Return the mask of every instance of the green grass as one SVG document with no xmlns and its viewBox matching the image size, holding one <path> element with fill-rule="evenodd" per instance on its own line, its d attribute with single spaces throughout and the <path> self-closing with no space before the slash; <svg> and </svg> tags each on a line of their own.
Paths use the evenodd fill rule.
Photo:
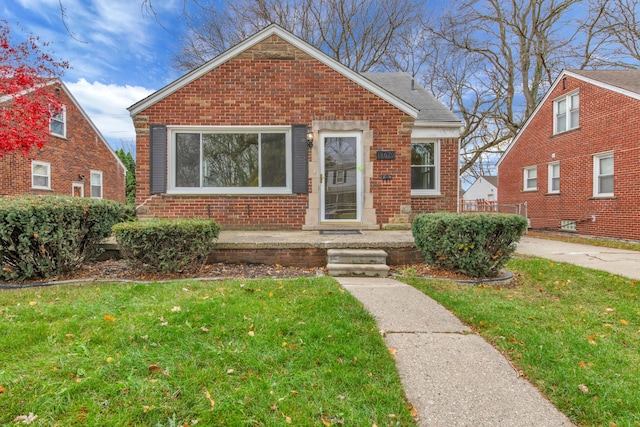
<svg viewBox="0 0 640 427">
<path fill-rule="evenodd" d="M 562 411 L 581 426 L 640 426 L 640 285 L 638 281 L 571 265 L 533 258 L 529 259 L 512 259 L 507 267 L 519 276 L 519 284 L 512 288 L 477 287 L 422 279 L 404 279 L 409 283 L 441 303 L 510 358 L 514 365 L 527 377 Z"/>
<path fill-rule="evenodd" d="M 16 416 L 37 415 L 32 426 L 172 426 L 176 425 L 229 426 L 316 426 L 341 425 L 362 426 L 413 425 L 413 420 L 391 357 L 371 316 L 330 278 L 311 279 L 207 282 L 187 281 L 157 284 L 61 286 L 0 292 L 0 425 L 17 425 Z"/>
</svg>

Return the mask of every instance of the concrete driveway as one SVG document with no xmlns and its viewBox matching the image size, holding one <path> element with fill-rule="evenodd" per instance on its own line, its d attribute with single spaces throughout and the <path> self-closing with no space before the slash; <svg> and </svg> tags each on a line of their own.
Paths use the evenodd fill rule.
<svg viewBox="0 0 640 427">
<path fill-rule="evenodd" d="M 600 270 L 634 279 L 640 280 L 640 251 L 632 251 L 579 244 L 530 237 L 525 235 L 521 239 L 517 247 L 516 253 L 540 257 L 560 262 L 565 262 L 584 267 Z"/>
</svg>

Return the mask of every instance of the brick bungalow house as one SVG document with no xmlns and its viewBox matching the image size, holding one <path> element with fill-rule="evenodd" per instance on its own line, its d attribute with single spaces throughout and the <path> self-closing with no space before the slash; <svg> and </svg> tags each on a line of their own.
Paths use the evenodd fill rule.
<svg viewBox="0 0 640 427">
<path fill-rule="evenodd" d="M 580 70 L 561 72 L 534 112 L 512 142 L 498 163 L 499 184 L 498 189 L 500 203 L 514 204 L 527 203 L 532 228 L 539 229 L 573 231 L 585 235 L 635 240 L 640 240 L 640 172 L 637 167 L 640 163 L 640 70 Z"/>
<path fill-rule="evenodd" d="M 0 156 L 0 196 L 27 194 L 56 194 L 83 197 L 103 198 L 125 203 L 125 182 L 126 168 L 110 147 L 101 134 L 62 81 L 52 80 L 49 84 L 55 85 L 55 89 L 61 98 L 63 106 L 63 112 L 52 117 L 49 140 L 41 149 L 34 147 L 27 157 L 19 152 Z M 10 98 L 4 99 L 0 98 L 0 103 L 10 102 Z"/>
<path fill-rule="evenodd" d="M 412 213 L 430 211 L 456 211 L 458 194 L 458 144 L 461 122 L 456 116 L 405 73 L 356 73 L 277 25 L 271 25 L 229 50 L 128 108 L 137 132 L 137 206 L 139 216 L 168 218 L 189 217 L 213 218 L 227 228 L 286 229 L 378 229 L 382 227 L 407 227 Z"/>
</svg>

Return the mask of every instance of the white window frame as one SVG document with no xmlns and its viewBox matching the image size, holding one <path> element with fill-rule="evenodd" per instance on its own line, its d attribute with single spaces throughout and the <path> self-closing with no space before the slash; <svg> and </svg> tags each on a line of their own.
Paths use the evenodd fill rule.
<svg viewBox="0 0 640 427">
<path fill-rule="evenodd" d="M 537 166 L 531 166 L 523 168 L 523 191 L 535 191 L 538 189 L 537 182 L 538 184 L 537 170 Z M 532 179 L 529 174 L 531 171 L 535 171 L 536 177 L 535 175 L 536 183 L 535 187 L 529 187 L 529 180 Z"/>
<path fill-rule="evenodd" d="M 333 184 L 340 185 L 345 183 L 346 171 L 344 170 L 336 170 L 334 173 L 333 180 Z"/>
<path fill-rule="evenodd" d="M 59 114 L 62 118 L 59 120 L 55 118 L 56 114 L 51 114 L 50 123 L 50 130 L 51 134 L 57 136 L 61 137 L 66 138 L 67 123 L 66 120 L 66 106 L 63 105 Z M 62 123 L 63 133 L 61 134 L 57 133 L 53 131 L 53 125 L 52 127 L 53 122 L 60 122 Z"/>
<path fill-rule="evenodd" d="M 80 189 L 80 198 L 84 198 L 84 184 L 81 182 L 72 182 L 72 189 L 71 196 L 74 197 L 75 197 L 75 189 L 78 188 Z"/>
<path fill-rule="evenodd" d="M 411 143 L 413 144 L 430 143 L 434 144 L 434 149 L 435 183 L 434 189 L 411 189 L 411 196 L 437 196 L 441 195 L 440 186 L 441 181 L 440 176 L 441 165 L 440 152 L 440 140 L 428 139 L 412 139 Z M 422 167 L 419 165 L 415 165 L 417 167 Z M 414 165 L 411 165 L 412 169 Z"/>
<path fill-rule="evenodd" d="M 91 170 L 90 173 L 90 196 L 91 198 L 102 199 L 103 197 L 103 189 L 104 185 L 103 176 L 103 171 Z M 100 182 L 99 188 L 100 190 L 100 195 L 98 196 L 94 196 L 93 191 L 94 186 L 93 181 L 93 177 L 95 176 L 99 176 Z"/>
<path fill-rule="evenodd" d="M 600 192 L 600 178 L 607 177 L 611 177 L 614 181 L 614 190 L 615 188 L 615 166 L 614 153 L 611 151 L 608 152 L 600 153 L 593 155 L 593 197 L 613 197 L 615 192 Z M 600 161 L 607 158 L 611 158 L 613 163 L 613 170 L 611 174 L 603 175 L 600 170 Z"/>
<path fill-rule="evenodd" d="M 553 194 L 560 193 L 560 162 L 554 162 L 548 164 L 548 193 Z M 557 180 L 557 189 L 554 189 L 553 186 L 554 180 Z M 554 170 L 557 170 L 557 175 L 554 175 Z"/>
<path fill-rule="evenodd" d="M 570 131 L 579 127 L 580 105 L 580 100 L 579 91 L 574 91 L 570 93 L 554 100 L 553 103 L 553 135 L 564 133 Z M 560 131 L 558 128 L 559 124 L 564 122 L 565 129 Z M 562 101 L 564 101 L 564 108 L 560 109 Z M 577 101 L 575 107 L 573 102 L 574 98 Z M 572 118 L 575 112 L 575 124 Z"/>
<path fill-rule="evenodd" d="M 291 163 L 292 156 L 291 126 L 206 126 L 202 127 L 184 126 L 172 126 L 167 128 L 169 137 L 168 140 L 168 163 L 167 167 L 168 177 L 168 183 L 167 194 L 292 194 L 292 177 L 293 173 Z M 274 188 L 272 187 L 176 187 L 176 133 L 284 133 L 286 147 L 285 151 L 286 159 L 286 186 Z"/>
<path fill-rule="evenodd" d="M 31 165 L 32 188 L 36 189 L 51 190 L 51 163 L 47 162 L 32 160 Z M 35 180 L 36 175 L 35 173 L 35 166 L 42 166 L 46 167 L 47 171 L 47 175 L 37 175 L 39 177 L 47 177 L 47 185 L 45 186 L 36 185 Z"/>
</svg>

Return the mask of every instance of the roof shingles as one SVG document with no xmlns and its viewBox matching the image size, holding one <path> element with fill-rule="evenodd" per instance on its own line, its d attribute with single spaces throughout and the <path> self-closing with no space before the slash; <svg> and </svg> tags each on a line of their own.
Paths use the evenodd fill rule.
<svg viewBox="0 0 640 427">
<path fill-rule="evenodd" d="M 570 72 L 586 78 L 594 80 L 632 92 L 640 94 L 640 70 L 570 70 Z"/>
<path fill-rule="evenodd" d="M 361 75 L 393 95 L 399 98 L 419 111 L 417 120 L 433 122 L 460 122 L 459 118 L 423 87 L 415 82 L 409 74 L 400 72 L 368 72 Z"/>
</svg>

